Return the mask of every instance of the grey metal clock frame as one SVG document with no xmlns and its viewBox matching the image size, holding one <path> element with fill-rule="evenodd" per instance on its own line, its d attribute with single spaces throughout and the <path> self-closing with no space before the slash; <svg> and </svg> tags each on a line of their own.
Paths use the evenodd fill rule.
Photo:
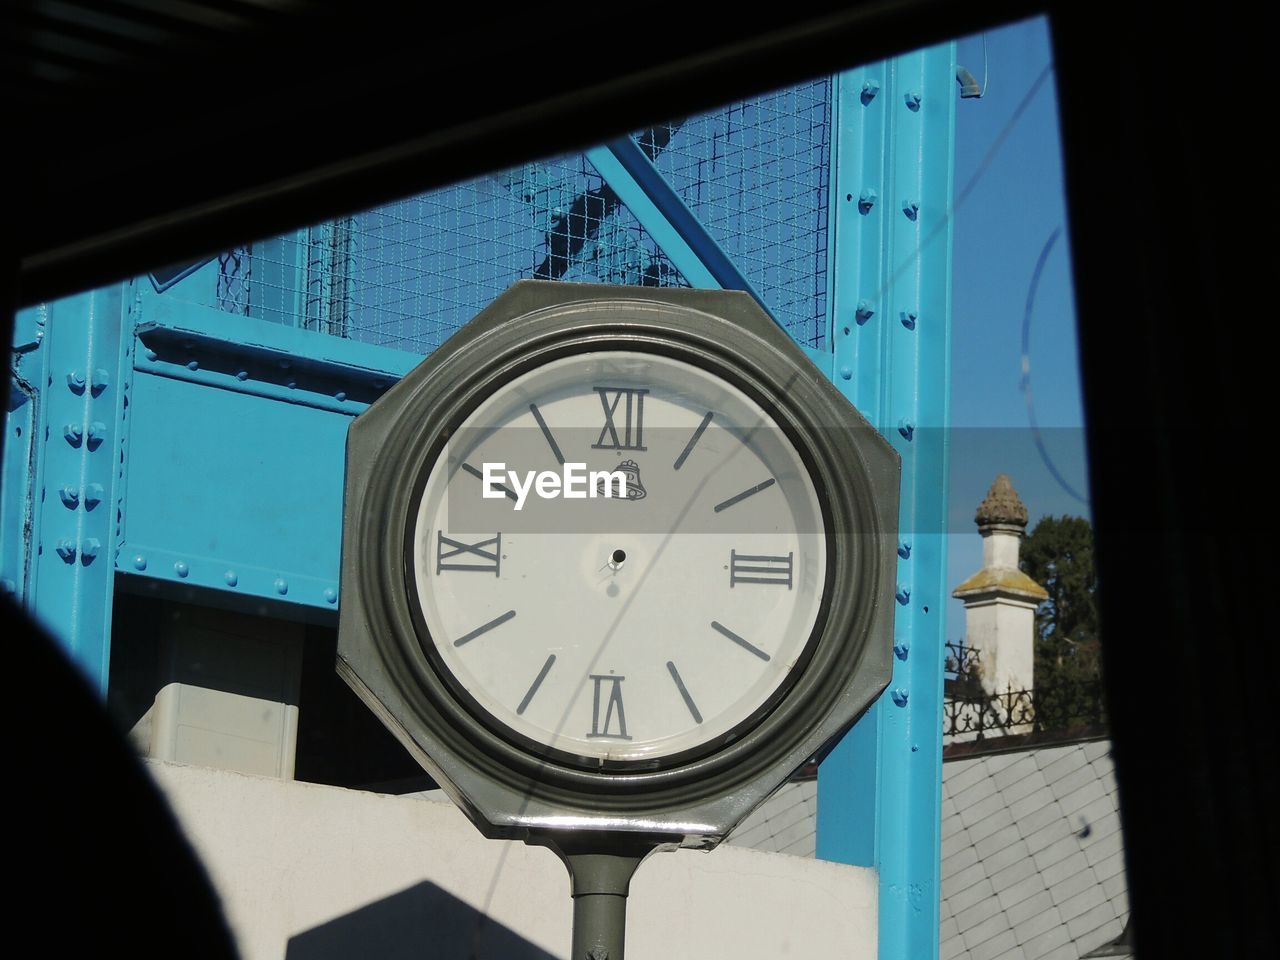
<svg viewBox="0 0 1280 960">
<path fill-rule="evenodd" d="M 749 296 L 737 292 L 639 288 L 522 281 L 504 293 L 352 423 L 348 437 L 338 672 L 486 835 L 584 849 L 582 838 L 594 835 L 615 844 L 713 846 L 811 757 L 850 727 L 890 680 L 900 467 L 898 456 Z M 478 403 L 512 378 L 543 363 L 576 353 L 620 349 L 656 353 L 693 363 L 733 383 L 761 404 L 787 433 L 805 460 L 823 505 L 829 548 L 824 598 L 807 660 L 771 708 L 733 739 L 691 759 L 661 762 L 649 769 L 587 769 L 505 736 L 460 699 L 426 653 L 431 642 L 415 609 L 404 545 L 416 505 L 414 494 L 446 438 Z M 573 844 L 558 842 L 571 827 Z"/>
</svg>

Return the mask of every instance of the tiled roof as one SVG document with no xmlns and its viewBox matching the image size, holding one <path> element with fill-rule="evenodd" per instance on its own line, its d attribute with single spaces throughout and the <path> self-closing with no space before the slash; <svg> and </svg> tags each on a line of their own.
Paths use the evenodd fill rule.
<svg viewBox="0 0 1280 960">
<path fill-rule="evenodd" d="M 959 759 L 943 764 L 941 960 L 1073 960 L 1121 934 L 1128 911 L 1116 786 L 1109 741 L 1104 740 Z"/>
<path fill-rule="evenodd" d="M 807 857 L 816 856 L 816 781 L 810 780 L 786 784 L 748 817 L 724 842 L 764 851 L 785 853 Z"/>
<path fill-rule="evenodd" d="M 1129 913 L 1115 778 L 1108 739 L 1057 746 L 1040 746 L 1019 751 L 963 757 L 943 764 L 940 960 L 1074 960 L 1119 936 Z M 789 783 L 744 821 L 726 842 L 764 850 L 814 857 L 816 846 L 816 782 Z"/>
</svg>

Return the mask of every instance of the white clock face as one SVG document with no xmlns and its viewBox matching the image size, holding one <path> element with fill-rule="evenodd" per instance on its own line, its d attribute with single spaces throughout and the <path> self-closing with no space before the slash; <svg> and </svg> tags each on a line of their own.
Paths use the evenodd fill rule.
<svg viewBox="0 0 1280 960">
<path fill-rule="evenodd" d="M 828 538 L 815 485 L 791 441 L 760 405 L 730 383 L 690 364 L 645 352 L 603 351 L 566 357 L 519 376 L 482 402 L 452 436 L 429 471 L 418 501 L 409 550 L 410 575 L 435 661 L 483 720 L 520 739 L 588 764 L 644 764 L 694 754 L 739 735 L 777 700 L 808 653 L 826 587 Z M 563 477 L 582 464 L 581 497 L 566 498 Z M 617 481 L 585 477 L 591 471 L 620 473 L 628 480 L 623 498 Z M 529 486 L 529 472 L 547 474 Z"/>
</svg>

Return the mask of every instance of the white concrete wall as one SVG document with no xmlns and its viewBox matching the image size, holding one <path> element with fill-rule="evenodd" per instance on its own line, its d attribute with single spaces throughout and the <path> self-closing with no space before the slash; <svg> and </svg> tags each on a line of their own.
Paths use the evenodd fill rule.
<svg viewBox="0 0 1280 960">
<path fill-rule="evenodd" d="M 219 891 L 245 960 L 339 956 L 361 917 L 370 931 L 397 924 L 389 904 L 413 904 L 412 895 L 441 900 L 431 884 L 514 931 L 553 957 L 568 956 L 571 907 L 566 869 L 550 851 L 486 839 L 450 804 L 417 797 L 393 797 L 150 760 L 148 766 L 167 795 Z M 877 883 L 873 870 L 723 845 L 709 854 L 687 851 L 659 854 L 643 863 L 632 884 L 628 924 L 628 960 L 776 960 L 787 957 L 876 958 Z M 401 916 L 410 944 L 375 943 L 372 932 L 359 933 L 361 957 L 445 956 L 443 926 L 437 918 L 438 937 Z M 504 952 L 478 928 L 481 956 L 511 960 L 511 950 Z M 477 926 L 456 904 L 449 916 Z"/>
</svg>

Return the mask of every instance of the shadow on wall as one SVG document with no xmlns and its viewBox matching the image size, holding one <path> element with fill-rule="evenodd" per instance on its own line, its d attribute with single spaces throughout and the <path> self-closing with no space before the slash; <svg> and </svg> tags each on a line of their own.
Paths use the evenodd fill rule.
<svg viewBox="0 0 1280 960">
<path fill-rule="evenodd" d="M 555 960 L 554 956 L 434 884 L 426 881 L 289 939 L 285 960 L 345 960 L 354 956 L 372 960 L 421 960 L 422 956 L 453 960 Z"/>
</svg>

